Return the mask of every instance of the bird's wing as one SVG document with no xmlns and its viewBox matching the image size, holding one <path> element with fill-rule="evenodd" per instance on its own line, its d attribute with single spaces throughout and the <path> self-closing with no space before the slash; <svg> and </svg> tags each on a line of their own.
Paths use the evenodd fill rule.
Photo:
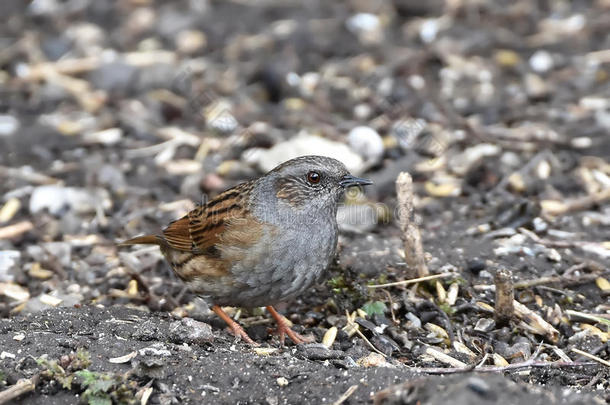
<svg viewBox="0 0 610 405">
<path fill-rule="evenodd" d="M 181 251 L 185 251 L 212 256 L 217 256 L 219 252 L 216 245 L 229 235 L 224 235 L 227 231 L 231 234 L 240 232 L 238 223 L 248 217 L 246 197 L 252 187 L 252 182 L 243 183 L 220 194 L 203 206 L 196 207 L 183 217 L 171 223 L 163 231 L 163 237 L 170 247 Z"/>
</svg>

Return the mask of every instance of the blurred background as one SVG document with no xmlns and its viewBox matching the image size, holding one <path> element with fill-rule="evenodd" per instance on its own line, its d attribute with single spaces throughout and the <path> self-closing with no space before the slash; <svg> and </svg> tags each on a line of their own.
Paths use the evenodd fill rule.
<svg viewBox="0 0 610 405">
<path fill-rule="evenodd" d="M 347 277 L 402 277 L 401 236 L 396 224 L 394 182 L 399 171 L 409 171 L 415 179 L 419 217 L 431 272 L 455 269 L 490 278 L 484 269 L 505 264 L 531 275 L 565 270 L 578 259 L 541 245 L 526 248 L 519 226 L 549 237 L 596 242 L 579 252 L 597 260 L 608 259 L 610 165 L 610 1 L 364 0 L 343 1 L 205 0 L 176 1 L 2 0 L 0 22 L 0 316 L 86 302 L 127 304 L 175 311 L 192 300 L 154 249 L 118 252 L 114 242 L 142 233 L 155 233 L 198 203 L 241 181 L 257 177 L 286 159 L 303 154 L 325 154 L 342 160 L 352 171 L 376 182 L 365 194 L 351 195 L 338 216 L 343 233 L 337 271 Z M 562 233 L 547 234 L 551 227 L 562 228 Z M 335 293 L 344 287 L 335 277 Z"/>
</svg>

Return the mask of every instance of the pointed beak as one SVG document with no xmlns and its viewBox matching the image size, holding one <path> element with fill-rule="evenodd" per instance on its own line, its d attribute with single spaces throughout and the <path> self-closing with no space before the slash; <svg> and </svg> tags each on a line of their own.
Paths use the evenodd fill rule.
<svg viewBox="0 0 610 405">
<path fill-rule="evenodd" d="M 341 180 L 339 181 L 339 185 L 344 188 L 346 188 L 354 186 L 361 186 L 374 184 L 370 180 L 362 178 L 356 177 L 350 174 L 346 174 L 348 175 L 343 176 Z"/>
</svg>

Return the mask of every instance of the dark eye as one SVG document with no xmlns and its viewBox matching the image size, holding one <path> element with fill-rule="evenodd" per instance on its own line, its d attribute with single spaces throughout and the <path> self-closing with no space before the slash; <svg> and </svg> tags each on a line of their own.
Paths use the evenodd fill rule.
<svg viewBox="0 0 610 405">
<path fill-rule="evenodd" d="M 321 179 L 321 175 L 318 172 L 314 171 L 310 171 L 307 175 L 307 181 L 311 184 L 317 184 L 319 183 Z"/>
</svg>

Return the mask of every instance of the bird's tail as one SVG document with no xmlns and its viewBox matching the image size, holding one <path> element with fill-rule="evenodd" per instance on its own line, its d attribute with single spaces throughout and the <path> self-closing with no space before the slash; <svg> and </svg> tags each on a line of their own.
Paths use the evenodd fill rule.
<svg viewBox="0 0 610 405">
<path fill-rule="evenodd" d="M 149 244 L 160 245 L 162 244 L 162 240 L 159 236 L 155 235 L 143 235 L 118 243 L 118 246 L 123 247 L 121 246 L 126 246 L 140 244 Z"/>
</svg>

